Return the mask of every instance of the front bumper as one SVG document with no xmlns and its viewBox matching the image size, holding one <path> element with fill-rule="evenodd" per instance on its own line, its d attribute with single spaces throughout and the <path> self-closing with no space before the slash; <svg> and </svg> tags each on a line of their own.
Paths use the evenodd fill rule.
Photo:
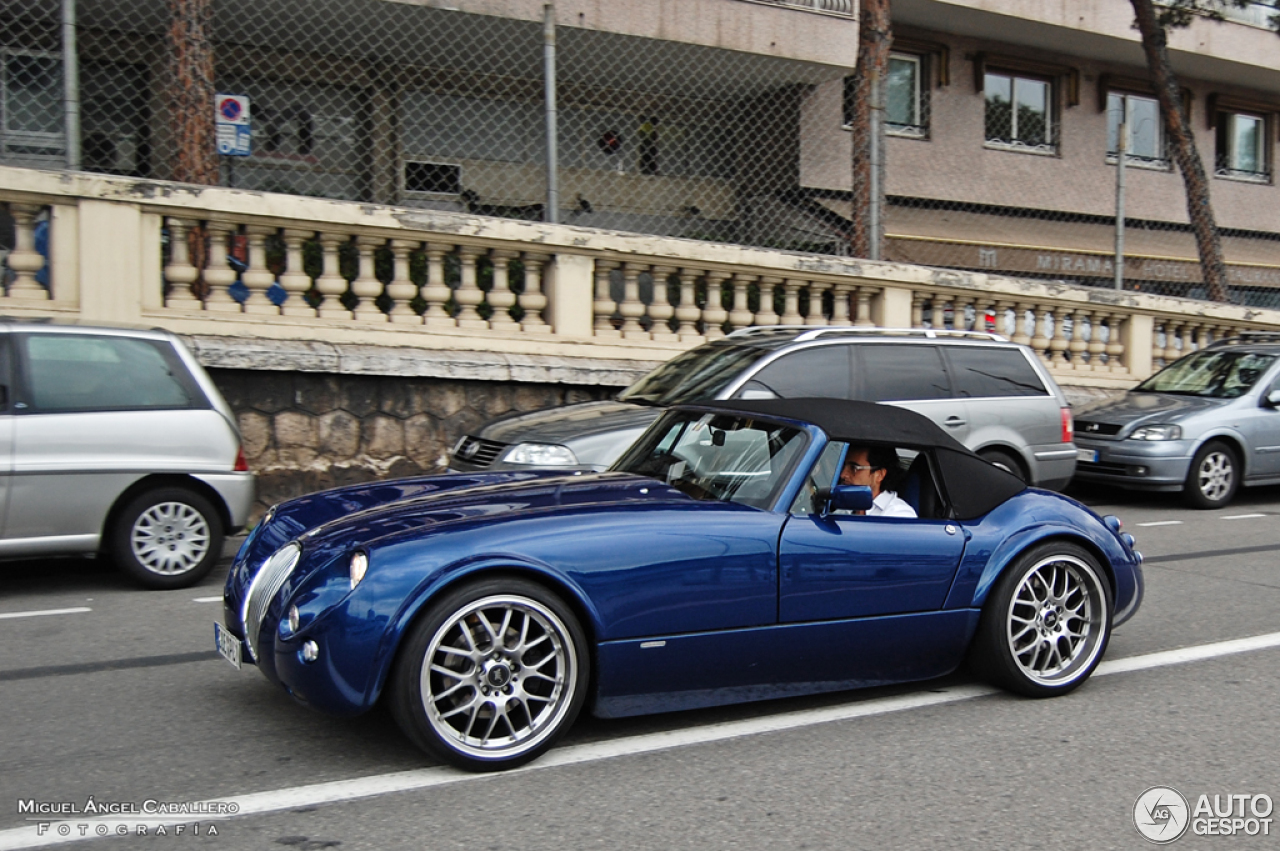
<svg viewBox="0 0 1280 851">
<path fill-rule="evenodd" d="M 1120 440 L 1104 440 L 1084 438 L 1077 435 L 1076 444 L 1079 450 L 1096 453 L 1096 460 L 1078 459 L 1076 467 L 1076 477 L 1083 481 L 1107 483 L 1130 489 L 1165 491 L 1181 490 L 1187 478 L 1192 458 L 1192 442 L 1184 440 L 1164 441 Z"/>
</svg>

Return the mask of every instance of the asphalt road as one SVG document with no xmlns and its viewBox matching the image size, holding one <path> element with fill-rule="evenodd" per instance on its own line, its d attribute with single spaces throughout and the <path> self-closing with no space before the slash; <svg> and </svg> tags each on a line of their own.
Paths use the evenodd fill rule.
<svg viewBox="0 0 1280 851">
<path fill-rule="evenodd" d="M 0 850 L 60 839 L 50 827 L 42 838 L 20 802 L 68 803 L 231 802 L 242 809 L 235 819 L 185 818 L 182 834 L 136 836 L 139 817 L 112 820 L 107 838 L 96 838 L 98 821 L 72 817 L 66 839 L 86 848 L 291 849 L 576 849 L 1147 848 L 1133 825 L 1134 802 L 1149 786 L 1174 786 L 1195 808 L 1199 795 L 1267 795 L 1280 800 L 1280 679 L 1280 487 L 1243 492 L 1229 508 L 1209 513 L 1184 509 L 1175 497 L 1074 492 L 1099 511 L 1119 514 L 1146 557 L 1147 597 L 1139 614 L 1115 633 L 1099 676 L 1065 698 L 1036 702 L 996 692 L 962 674 L 922 684 L 620 721 L 581 720 L 560 747 L 523 771 L 480 777 L 433 765 L 408 744 L 382 709 L 356 719 L 332 719 L 301 708 L 251 669 L 236 671 L 212 653 L 212 621 L 220 615 L 221 570 L 197 588 L 172 592 L 139 592 L 104 565 L 85 560 L 0 564 Z M 1276 836 L 1188 836 L 1176 848 L 1280 848 Z M 1261 636 L 1251 650 L 1218 643 Z M 1184 656 L 1152 655 L 1191 648 Z"/>
</svg>

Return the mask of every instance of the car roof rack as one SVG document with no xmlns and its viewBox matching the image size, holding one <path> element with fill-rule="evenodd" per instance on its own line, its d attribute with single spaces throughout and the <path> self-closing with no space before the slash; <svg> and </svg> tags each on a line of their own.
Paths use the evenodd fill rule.
<svg viewBox="0 0 1280 851">
<path fill-rule="evenodd" d="M 1265 343 L 1269 342 L 1276 343 L 1280 342 L 1280 332 L 1262 331 L 1247 331 L 1218 340 L 1214 340 L 1208 347 L 1215 347 L 1231 345 L 1243 345 L 1253 343 Z"/>
<path fill-rule="evenodd" d="M 754 326 L 733 331 L 727 336 L 736 338 L 787 335 L 797 341 L 807 341 L 830 335 L 866 335 L 922 337 L 931 339 L 942 338 L 958 338 L 977 339 L 1000 342 L 1009 342 L 1007 337 L 989 332 L 947 329 L 917 328 L 885 328 L 862 326 L 775 325 L 771 326 Z"/>
</svg>

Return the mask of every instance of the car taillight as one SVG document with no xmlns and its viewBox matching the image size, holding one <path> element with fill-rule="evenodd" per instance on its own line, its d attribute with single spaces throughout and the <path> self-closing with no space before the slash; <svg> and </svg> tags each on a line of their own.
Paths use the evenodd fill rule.
<svg viewBox="0 0 1280 851">
<path fill-rule="evenodd" d="M 1064 407 L 1060 409 L 1061 415 L 1061 442 L 1065 443 L 1072 442 L 1074 438 L 1074 430 L 1073 417 L 1070 408 Z"/>
<path fill-rule="evenodd" d="M 249 469 L 245 455 L 242 446 L 238 448 L 233 470 L 239 472 L 247 472 Z"/>
</svg>

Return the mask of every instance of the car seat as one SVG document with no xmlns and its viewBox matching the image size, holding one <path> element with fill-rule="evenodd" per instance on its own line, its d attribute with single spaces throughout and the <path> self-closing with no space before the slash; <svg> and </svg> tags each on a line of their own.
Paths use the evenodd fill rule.
<svg viewBox="0 0 1280 851">
<path fill-rule="evenodd" d="M 939 516 L 941 504 L 926 453 L 920 453 L 912 462 L 907 471 L 897 495 L 914 508 L 919 518 L 933 519 Z"/>
</svg>

